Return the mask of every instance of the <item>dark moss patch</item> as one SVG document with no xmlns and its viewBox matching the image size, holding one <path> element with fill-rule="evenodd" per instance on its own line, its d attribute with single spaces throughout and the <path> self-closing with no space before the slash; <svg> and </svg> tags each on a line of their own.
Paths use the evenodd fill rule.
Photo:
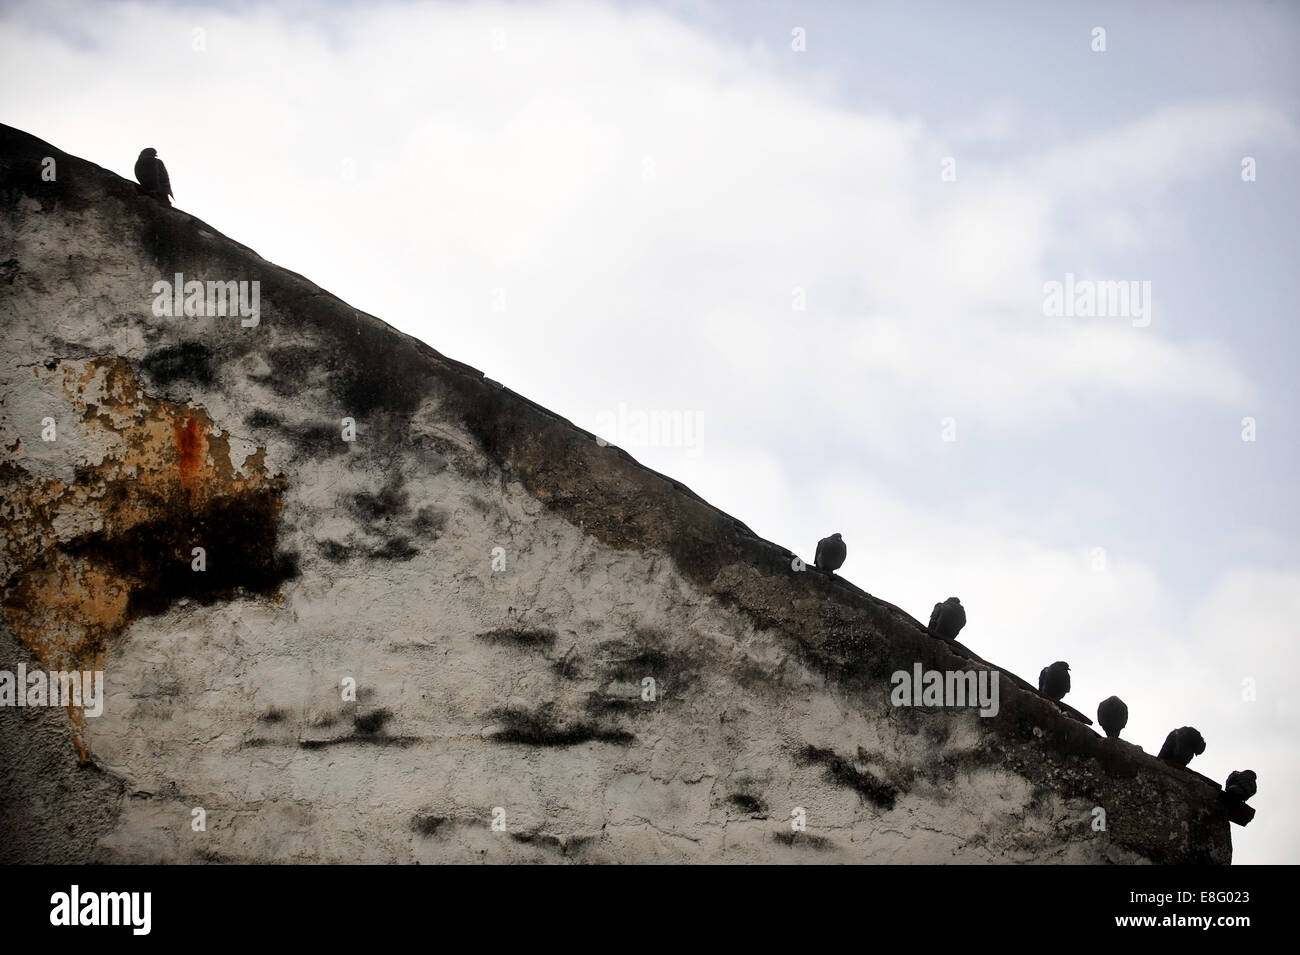
<svg viewBox="0 0 1300 955">
<path fill-rule="evenodd" d="M 557 636 L 554 630 L 542 628 L 529 629 L 519 628 L 501 628 L 477 634 L 478 638 L 489 642 L 510 644 L 521 647 L 540 648 L 548 648 L 554 645 Z"/>
<path fill-rule="evenodd" d="M 532 711 L 515 708 L 504 708 L 491 711 L 487 716 L 491 721 L 504 724 L 503 728 L 494 733 L 491 737 L 494 742 L 541 746 L 565 747 L 591 741 L 627 746 L 636 740 L 633 734 L 617 729 L 606 728 L 596 724 L 579 721 L 565 724 L 558 722 L 554 716 L 552 703 Z"/>
<path fill-rule="evenodd" d="M 788 831 L 786 832 L 776 832 L 772 834 L 773 841 L 791 847 L 800 846 L 821 851 L 832 849 L 834 844 L 829 839 L 802 831 Z"/>
<path fill-rule="evenodd" d="M 141 368 L 155 385 L 166 385 L 179 380 L 208 386 L 213 382 L 212 351 L 208 346 L 198 342 L 184 342 L 177 345 L 161 348 L 147 355 L 141 363 Z"/>
<path fill-rule="evenodd" d="M 856 769 L 850 760 L 840 756 L 831 750 L 807 745 L 799 752 L 797 759 L 802 765 L 817 764 L 825 766 L 827 779 L 837 784 L 855 790 L 863 800 L 885 810 L 893 810 L 898 793 L 896 788 L 878 779 L 872 773 Z"/>
</svg>

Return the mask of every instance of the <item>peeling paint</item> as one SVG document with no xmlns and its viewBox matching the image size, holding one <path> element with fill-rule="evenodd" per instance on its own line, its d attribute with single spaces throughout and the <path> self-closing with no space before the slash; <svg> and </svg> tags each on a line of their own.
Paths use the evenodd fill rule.
<svg viewBox="0 0 1300 955">
<path fill-rule="evenodd" d="M 5 620 L 44 668 L 104 670 L 108 649 L 137 617 L 160 612 L 181 596 L 207 601 L 249 593 L 275 597 L 279 582 L 293 574 L 292 560 L 275 553 L 285 480 L 267 475 L 264 447 L 247 455 L 238 474 L 231 460 L 228 437 L 202 409 L 148 396 L 124 359 L 101 357 L 34 368 L 36 378 L 53 377 L 71 406 L 84 447 L 103 449 L 77 466 L 75 483 L 36 478 L 15 462 L 0 471 L 4 502 L 0 515 L 0 549 L 9 572 L 0 597 Z M 69 707 L 74 744 L 83 763 L 90 758 L 81 734 L 84 717 L 77 707 Z M 192 547 L 204 547 L 208 566 L 203 572 L 192 569 Z"/>
</svg>

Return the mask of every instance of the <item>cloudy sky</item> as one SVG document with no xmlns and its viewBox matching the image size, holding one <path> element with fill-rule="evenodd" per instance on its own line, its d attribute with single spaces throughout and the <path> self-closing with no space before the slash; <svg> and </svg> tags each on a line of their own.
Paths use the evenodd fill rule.
<svg viewBox="0 0 1300 955">
<path fill-rule="evenodd" d="M 840 530 L 850 547 L 843 576 L 925 620 L 934 601 L 957 594 L 970 616 L 963 642 L 1026 679 L 1057 658 L 1071 662 L 1074 706 L 1089 713 L 1112 692 L 1130 704 L 1129 738 L 1153 752 L 1173 726 L 1197 725 L 1209 746 L 1192 767 L 1221 782 L 1233 768 L 1260 772 L 1256 822 L 1233 831 L 1237 862 L 1300 862 L 1298 705 L 1286 682 L 1300 664 L 1297 333 L 1300 116 L 1300 7 L 1279 3 L 624 3 L 113 4 L 6 1 L 0 14 L 0 119 L 128 177 L 140 148 L 154 145 L 170 169 L 178 207 L 674 476 L 763 535 L 811 558 L 817 538 Z M 1043 286 L 1072 280 L 1137 282 L 1150 313 L 1048 316 Z M 634 423 L 649 413 L 678 414 L 689 429 L 643 436 Z"/>
</svg>

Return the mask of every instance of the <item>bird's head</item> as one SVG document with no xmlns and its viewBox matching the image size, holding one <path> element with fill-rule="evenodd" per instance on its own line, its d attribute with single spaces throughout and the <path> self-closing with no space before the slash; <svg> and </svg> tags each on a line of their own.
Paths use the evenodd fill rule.
<svg viewBox="0 0 1300 955">
<path fill-rule="evenodd" d="M 837 532 L 832 534 L 832 538 L 836 540 L 840 540 L 841 538 L 841 534 Z"/>
<path fill-rule="evenodd" d="M 156 157 L 157 151 L 155 148 L 150 147 L 142 150 L 141 157 L 152 158 Z"/>
</svg>

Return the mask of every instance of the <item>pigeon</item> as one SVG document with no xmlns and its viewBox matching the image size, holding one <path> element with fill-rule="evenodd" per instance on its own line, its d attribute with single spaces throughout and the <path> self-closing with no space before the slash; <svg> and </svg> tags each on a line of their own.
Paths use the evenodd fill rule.
<svg viewBox="0 0 1300 955">
<path fill-rule="evenodd" d="M 1116 696 L 1112 696 L 1101 702 L 1097 711 L 1098 721 L 1109 738 L 1118 739 L 1128 720 L 1128 709 L 1125 703 Z"/>
<path fill-rule="evenodd" d="M 146 148 L 141 151 L 134 168 L 135 175 L 146 193 L 170 206 L 169 197 L 173 197 L 169 176 L 163 162 L 158 158 L 156 148 Z"/>
<path fill-rule="evenodd" d="M 1185 768 L 1194 756 L 1202 754 L 1206 748 L 1205 740 L 1195 728 L 1185 726 L 1174 730 L 1169 733 L 1158 754 L 1159 758 L 1175 766 Z"/>
<path fill-rule="evenodd" d="M 1257 791 L 1257 780 L 1256 773 L 1251 770 L 1231 772 L 1224 786 L 1225 793 L 1236 801 L 1245 802 L 1255 795 Z"/>
<path fill-rule="evenodd" d="M 955 640 L 966 622 L 965 612 L 958 598 L 952 596 L 945 601 L 935 604 L 929 623 L 929 628 L 931 632 L 950 640 Z"/>
<path fill-rule="evenodd" d="M 815 554 L 815 565 L 829 574 L 840 568 L 845 561 L 847 551 L 839 533 L 835 533 L 819 541 Z"/>
<path fill-rule="evenodd" d="M 1060 701 L 1070 690 L 1069 664 L 1063 661 L 1058 661 L 1045 668 L 1040 672 L 1039 683 L 1039 691 L 1054 701 Z"/>
</svg>

